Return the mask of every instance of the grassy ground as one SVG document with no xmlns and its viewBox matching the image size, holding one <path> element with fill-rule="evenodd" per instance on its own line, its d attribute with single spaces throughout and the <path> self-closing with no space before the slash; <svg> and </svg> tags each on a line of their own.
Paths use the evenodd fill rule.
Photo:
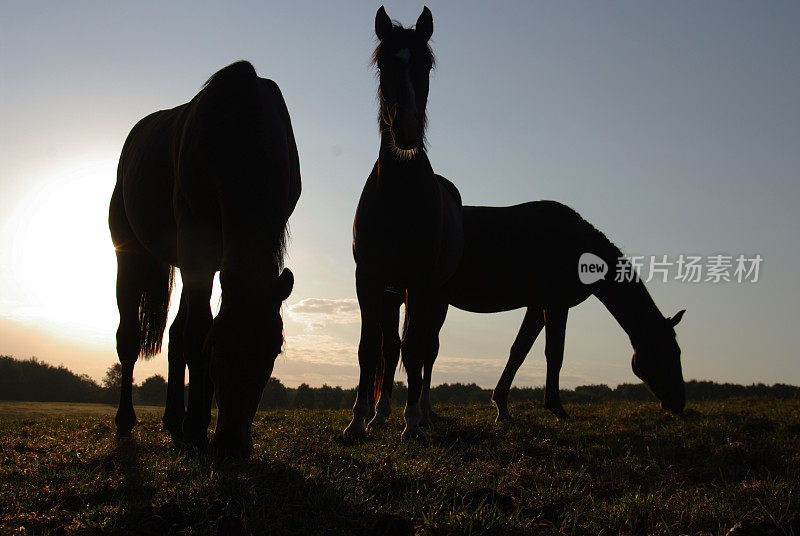
<svg viewBox="0 0 800 536">
<path fill-rule="evenodd" d="M 34 402 L 12 401 L 0 401 L 0 419 L 7 420 L 26 420 L 56 417 L 68 417 L 91 416 L 98 417 L 109 416 L 114 417 L 117 407 L 107 404 L 83 403 L 55 402 Z M 149 406 L 136 406 L 136 415 L 143 415 L 147 413 L 163 413 L 163 407 Z"/>
<path fill-rule="evenodd" d="M 7 418 L 23 410 L 0 404 L 0 534 L 37 534 L 108 533 L 131 534 L 411 534 L 646 534 L 651 535 L 724 534 L 739 521 L 743 523 L 738 534 L 800 534 L 800 401 L 743 400 L 691 404 L 686 417 L 678 418 L 659 412 L 654 404 L 616 403 L 593 406 L 567 406 L 573 417 L 569 423 L 558 423 L 537 404 L 511 405 L 516 421 L 495 426 L 490 406 L 438 407 L 442 418 L 431 432 L 431 445 L 399 444 L 400 424 L 397 408 L 390 426 L 353 445 L 338 439 L 350 416 L 344 411 L 298 411 L 259 413 L 254 428 L 256 453 L 249 462 L 227 463 L 191 458 L 175 449 L 161 430 L 159 413 L 142 410 L 134 441 L 114 441 L 112 416 L 91 411 L 78 417 L 74 406 L 62 414 L 54 404 L 23 418 Z"/>
</svg>

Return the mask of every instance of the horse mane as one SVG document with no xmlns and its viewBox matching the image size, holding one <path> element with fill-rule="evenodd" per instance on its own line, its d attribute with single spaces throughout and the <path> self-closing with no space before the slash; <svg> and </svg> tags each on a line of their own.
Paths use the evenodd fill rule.
<svg viewBox="0 0 800 536">
<path fill-rule="evenodd" d="M 254 68 L 251 63 L 245 60 L 240 60 L 227 66 L 213 74 L 203 85 L 204 89 L 210 86 L 218 84 L 220 81 L 238 78 L 257 78 L 258 76 Z"/>
<path fill-rule="evenodd" d="M 585 232 L 591 241 L 596 243 L 607 262 L 612 261 L 608 266 L 612 267 L 616 266 L 616 260 L 623 257 L 623 254 L 620 248 L 609 239 L 608 239 L 606 235 L 580 216 L 575 211 L 575 213 L 582 221 L 585 228 Z"/>
<path fill-rule="evenodd" d="M 580 247 L 587 251 L 593 251 L 604 259 L 612 268 L 616 266 L 617 259 L 623 256 L 621 249 L 615 244 L 601 231 L 585 219 L 576 211 L 570 207 L 556 201 L 548 200 L 533 202 L 541 209 L 541 220 L 558 226 L 578 241 Z"/>
</svg>

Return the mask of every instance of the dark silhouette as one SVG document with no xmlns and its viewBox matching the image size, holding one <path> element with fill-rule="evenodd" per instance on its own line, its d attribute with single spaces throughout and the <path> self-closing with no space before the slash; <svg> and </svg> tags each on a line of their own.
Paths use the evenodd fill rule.
<svg viewBox="0 0 800 536">
<path fill-rule="evenodd" d="M 215 73 L 189 103 L 149 115 L 134 126 L 123 147 L 108 219 L 118 260 L 117 295 L 121 321 L 117 332 L 117 349 L 122 368 L 122 388 L 116 422 L 118 435 L 128 435 L 136 422 L 131 399 L 133 368 L 138 356 L 151 357 L 160 351 L 175 267 L 180 267 L 183 285 L 178 314 L 170 329 L 168 391 L 164 425 L 174 438 L 205 449 L 213 394 L 220 409 L 213 444 L 222 455 L 244 456 L 251 450 L 250 426 L 262 392 L 283 342 L 280 304 L 290 294 L 294 281 L 290 270 L 282 269 L 288 219 L 299 198 L 301 188 L 298 157 L 288 111 L 278 86 L 273 81 L 259 78 L 249 62 L 239 61 Z M 222 290 L 221 310 L 213 320 L 209 302 L 214 274 L 219 270 Z M 184 370 L 189 365 L 189 397 L 185 415 L 183 400 Z"/>
<path fill-rule="evenodd" d="M 510 357 L 492 396 L 498 411 L 497 420 L 508 418 L 507 399 L 513 378 L 541 330 L 546 326 L 546 349 L 547 370 L 544 405 L 560 419 L 568 417 L 560 401 L 558 381 L 563 358 L 567 311 L 593 294 L 604 304 L 628 335 L 634 349 L 632 364 L 634 372 L 661 402 L 663 408 L 680 413 L 685 406 L 685 390 L 680 361 L 680 349 L 676 341 L 674 328 L 685 311 L 681 311 L 671 318 L 664 318 L 641 281 L 616 281 L 615 271 L 622 256 L 621 251 L 602 234 L 572 209 L 554 201 L 538 201 L 507 207 L 463 207 L 465 241 L 462 262 L 444 290 L 449 303 L 460 309 L 473 312 L 490 313 L 526 307 L 527 311 L 510 353 Z M 391 390 L 398 358 L 394 347 L 383 348 L 383 374 L 376 375 L 376 391 L 381 392 L 372 424 L 381 425 L 389 418 Z M 591 253 L 601 258 L 609 267 L 605 277 L 591 284 L 581 283 L 578 272 L 579 259 L 583 253 Z M 423 397 L 428 396 L 433 360 L 425 366 Z M 395 298 L 392 308 L 398 311 L 403 299 Z M 430 407 L 430 401 L 421 400 L 422 407 Z"/>
<path fill-rule="evenodd" d="M 429 75 L 435 61 L 428 43 L 433 31 L 432 14 L 426 6 L 417 21 L 415 30 L 392 23 L 382 6 L 376 13 L 375 30 L 379 43 L 373 54 L 373 61 L 379 71 L 380 130 L 381 140 L 378 159 L 364 187 L 355 216 L 353 250 L 356 266 L 356 285 L 361 314 L 361 330 L 359 351 L 360 379 L 351 422 L 344 432 L 348 438 L 365 434 L 365 422 L 374 406 L 373 389 L 381 348 L 399 351 L 400 341 L 397 332 L 397 308 L 385 308 L 385 303 L 394 303 L 394 294 L 406 301 L 406 328 L 402 343 L 402 359 L 408 374 L 409 391 L 405 412 L 404 439 L 426 437 L 418 425 L 422 416 L 419 405 L 423 364 L 434 359 L 438 350 L 438 334 L 446 315 L 447 305 L 441 288 L 456 270 L 462 253 L 463 238 L 460 194 L 450 182 L 434 173 L 426 154 L 424 142 Z"/>
</svg>

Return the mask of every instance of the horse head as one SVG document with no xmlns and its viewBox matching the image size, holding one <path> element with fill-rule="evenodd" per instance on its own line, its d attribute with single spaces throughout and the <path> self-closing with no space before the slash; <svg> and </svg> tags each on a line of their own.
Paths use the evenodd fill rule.
<svg viewBox="0 0 800 536">
<path fill-rule="evenodd" d="M 264 388 L 271 375 L 275 361 L 283 346 L 283 325 L 280 312 L 283 301 L 291 294 L 294 281 L 293 273 L 287 268 L 272 283 L 264 293 L 255 292 L 251 295 L 235 296 L 226 302 L 225 285 L 223 280 L 223 296 L 221 310 L 215 319 L 207 343 L 207 350 L 211 356 L 211 377 L 218 408 L 218 418 L 212 446 L 217 454 L 236 458 L 247 457 L 252 451 L 251 427 Z"/>
<path fill-rule="evenodd" d="M 433 32 L 433 23 L 431 11 L 426 6 L 418 19 L 414 29 L 406 28 L 392 22 L 382 5 L 377 12 L 375 22 L 375 32 L 380 42 L 373 55 L 373 63 L 378 67 L 379 75 L 380 123 L 382 132 L 388 133 L 393 147 L 400 155 L 410 157 L 424 147 L 424 135 L 426 119 L 426 109 L 429 87 L 429 76 L 434 64 L 434 58 L 428 42 Z"/>
<path fill-rule="evenodd" d="M 633 372 L 646 384 L 648 388 L 661 402 L 662 408 L 677 413 L 681 413 L 685 405 L 685 388 L 680 360 L 681 352 L 677 342 L 674 328 L 680 321 L 686 310 L 682 310 L 672 317 L 663 319 L 663 324 L 655 326 L 644 339 L 640 340 L 636 345 L 632 361 Z"/>
</svg>

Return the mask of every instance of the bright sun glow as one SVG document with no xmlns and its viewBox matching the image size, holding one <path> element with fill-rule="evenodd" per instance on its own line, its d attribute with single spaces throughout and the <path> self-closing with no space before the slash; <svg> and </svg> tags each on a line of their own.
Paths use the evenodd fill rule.
<svg viewBox="0 0 800 536">
<path fill-rule="evenodd" d="M 19 205 L 14 217 L 8 239 L 11 249 L 5 263 L 12 285 L 12 294 L 0 302 L 0 313 L 19 321 L 94 343 L 108 343 L 109 335 L 113 336 L 118 319 L 114 297 L 116 262 L 107 224 L 108 204 L 115 180 L 116 162 L 111 159 L 95 159 L 74 164 L 50 173 L 33 188 L 27 200 Z"/>
<path fill-rule="evenodd" d="M 114 336 L 119 320 L 115 296 L 116 260 L 108 228 L 108 206 L 116 177 L 116 159 L 94 159 L 82 160 L 45 173 L 38 182 L 32 176 L 31 194 L 18 206 L 4 240 L 11 248 L 0 264 L 0 277 L 7 292 L 0 296 L 0 316 L 82 342 L 104 347 L 114 344 Z M 170 323 L 177 312 L 177 299 L 181 286 L 178 272 L 170 310 Z M 217 278 L 212 296 L 212 309 L 215 313 L 219 303 L 219 284 Z"/>
</svg>

